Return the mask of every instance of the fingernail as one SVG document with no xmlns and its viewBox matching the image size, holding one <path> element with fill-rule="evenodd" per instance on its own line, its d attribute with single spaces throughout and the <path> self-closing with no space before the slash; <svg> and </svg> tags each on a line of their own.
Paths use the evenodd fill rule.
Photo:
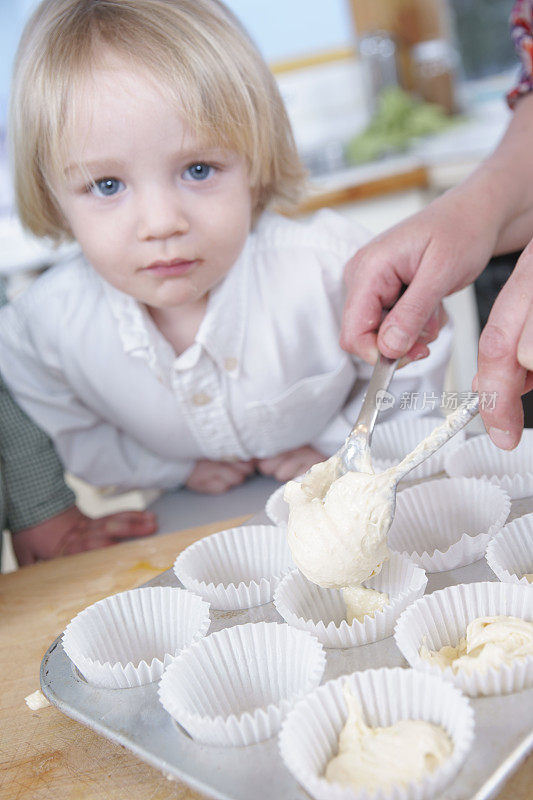
<svg viewBox="0 0 533 800">
<path fill-rule="evenodd" d="M 499 429 L 492 426 L 489 430 L 489 435 L 493 443 L 498 447 L 502 449 L 509 450 L 515 446 L 515 436 L 512 435 L 510 431 Z"/>
<path fill-rule="evenodd" d="M 383 333 L 383 341 L 385 345 L 393 350 L 404 351 L 409 347 L 410 339 L 407 333 L 396 326 L 391 326 Z"/>
</svg>

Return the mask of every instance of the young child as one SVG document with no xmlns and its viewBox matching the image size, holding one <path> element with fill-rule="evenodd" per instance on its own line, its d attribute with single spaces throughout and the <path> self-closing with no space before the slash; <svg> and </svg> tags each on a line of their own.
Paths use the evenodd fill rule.
<svg viewBox="0 0 533 800">
<path fill-rule="evenodd" d="M 233 15 L 217 0 L 44 0 L 30 20 L 23 35 L 14 72 L 11 131 L 17 197 L 22 222 L 36 235 L 76 239 L 83 254 L 50 270 L 0 315 L 0 366 L 23 408 L 49 433 L 69 470 L 96 485 L 169 488 L 184 484 L 201 492 L 223 492 L 257 469 L 288 481 L 340 446 L 354 422 L 371 368 L 341 350 L 339 339 L 344 294 L 342 274 L 345 261 L 369 238 L 363 230 L 329 211 L 300 223 L 266 211 L 272 203 L 295 202 L 303 176 L 286 113 L 273 77 Z M 445 331 L 424 362 L 410 364 L 398 374 L 392 392 L 440 390 L 451 336 Z"/>
</svg>

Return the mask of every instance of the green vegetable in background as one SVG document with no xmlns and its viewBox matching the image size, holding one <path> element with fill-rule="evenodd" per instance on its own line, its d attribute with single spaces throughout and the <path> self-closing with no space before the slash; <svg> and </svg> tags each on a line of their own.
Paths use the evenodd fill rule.
<svg viewBox="0 0 533 800">
<path fill-rule="evenodd" d="M 391 87 L 383 91 L 379 97 L 377 110 L 366 129 L 351 139 L 346 146 L 346 157 L 349 163 L 358 164 L 378 158 L 390 152 L 406 150 L 413 138 L 439 132 L 455 123 L 440 106 L 419 101 L 398 87 Z"/>
</svg>

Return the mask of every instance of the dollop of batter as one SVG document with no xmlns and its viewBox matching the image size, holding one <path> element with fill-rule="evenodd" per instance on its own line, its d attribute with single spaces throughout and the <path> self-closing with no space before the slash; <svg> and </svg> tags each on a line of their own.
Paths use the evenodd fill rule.
<svg viewBox="0 0 533 800">
<path fill-rule="evenodd" d="M 286 485 L 284 497 L 289 506 L 288 541 L 294 562 L 309 580 L 325 588 L 341 588 L 357 586 L 381 570 L 382 563 L 389 557 L 387 534 L 392 522 L 391 479 L 388 471 L 379 474 L 348 472 L 338 478 L 339 468 L 338 456 L 312 466 L 302 482 L 291 481 Z"/>
<path fill-rule="evenodd" d="M 405 786 L 412 781 L 418 781 L 435 770 L 452 754 L 453 746 L 451 739 L 442 727 L 420 720 L 402 720 L 391 726 L 371 728 L 365 724 L 360 703 L 345 683 L 343 691 L 348 708 L 348 717 L 339 737 L 337 755 L 327 764 L 324 777 L 329 781 L 351 786 L 356 790 L 374 791 L 380 788 L 388 789 L 393 786 Z"/>
<path fill-rule="evenodd" d="M 419 652 L 421 658 L 443 669 L 450 667 L 455 674 L 461 669 L 468 674 L 477 671 L 486 671 L 491 667 L 497 669 L 504 665 L 510 665 L 515 660 L 525 658 L 533 654 L 533 623 L 522 619 L 510 616 L 488 616 L 474 619 L 467 627 L 465 637 L 461 638 L 457 646 L 445 646 L 437 651 L 430 651 L 424 643 Z"/>
<path fill-rule="evenodd" d="M 388 594 L 361 586 L 343 588 L 342 593 L 346 608 L 346 620 L 350 626 L 354 619 L 362 622 L 365 616 L 373 616 L 387 605 L 389 601 Z"/>
</svg>

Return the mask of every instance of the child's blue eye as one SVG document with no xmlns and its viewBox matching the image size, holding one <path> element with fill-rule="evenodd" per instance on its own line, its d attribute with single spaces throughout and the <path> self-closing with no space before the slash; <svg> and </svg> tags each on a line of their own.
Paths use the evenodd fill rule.
<svg viewBox="0 0 533 800">
<path fill-rule="evenodd" d="M 90 191 L 97 196 L 104 197 L 112 196 L 123 190 L 124 186 L 123 182 L 118 179 L 112 178 L 105 178 L 94 181 L 94 183 L 90 185 Z"/>
<path fill-rule="evenodd" d="M 196 163 L 187 168 L 185 172 L 185 176 L 194 180 L 200 181 L 204 180 L 210 176 L 213 170 L 213 167 L 207 164 L 203 163 Z"/>
</svg>

